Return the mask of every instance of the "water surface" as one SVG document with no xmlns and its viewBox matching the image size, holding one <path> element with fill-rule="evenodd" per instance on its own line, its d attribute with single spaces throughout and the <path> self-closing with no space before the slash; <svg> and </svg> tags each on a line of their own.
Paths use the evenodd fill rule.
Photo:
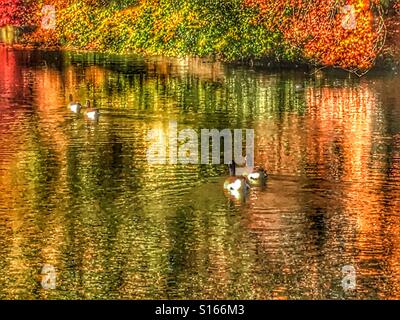
<svg viewBox="0 0 400 320">
<path fill-rule="evenodd" d="M 400 90 L 400 77 L 393 74 L 376 73 L 360 79 L 339 72 L 310 75 L 301 71 L 258 70 L 193 60 L 14 50 L 0 46 L 0 299 L 151 299 L 300 299 L 379 299 L 400 298 Z M 271 175 L 265 190 L 253 189 L 246 202 L 231 201 L 223 192 L 222 185 L 227 173 L 224 166 L 202 165 L 150 165 L 146 158 L 149 130 L 157 128 L 167 131 L 170 121 L 177 121 L 179 129 L 228 128 L 255 129 L 256 141 L 255 163 L 268 169 Z M 88 99 L 102 111 L 98 123 L 87 121 L 83 115 L 72 114 L 66 106 L 70 92 L 81 101 Z M 56 290 L 44 290 L 41 285 L 41 270 L 44 264 L 54 265 L 57 271 Z M 357 289 L 351 293 L 343 290 L 341 268 L 351 264 L 356 270 Z"/>
</svg>

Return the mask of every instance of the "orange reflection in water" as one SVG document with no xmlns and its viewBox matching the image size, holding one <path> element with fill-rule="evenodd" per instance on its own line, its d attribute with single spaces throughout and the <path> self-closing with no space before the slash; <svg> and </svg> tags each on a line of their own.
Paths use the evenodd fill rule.
<svg viewBox="0 0 400 320">
<path fill-rule="evenodd" d="M 291 176 L 283 181 L 271 181 L 269 188 L 270 192 L 256 195 L 249 213 L 249 227 L 257 232 L 267 247 L 274 242 L 286 252 L 288 243 L 320 252 L 321 248 L 311 249 L 307 243 L 293 243 L 292 236 L 294 226 L 282 217 L 282 209 L 295 207 L 304 208 L 306 217 L 310 206 L 326 212 L 321 216 L 327 229 L 324 247 L 333 252 L 343 252 L 344 262 L 355 266 L 360 280 L 358 293 L 368 295 L 373 290 L 377 291 L 377 298 L 384 298 L 388 289 L 377 290 L 369 287 L 369 278 L 384 284 L 379 268 L 371 269 L 371 264 L 378 263 L 391 277 L 391 292 L 397 299 L 400 295 L 399 277 L 400 245 L 399 232 L 400 216 L 398 176 L 399 168 L 399 142 L 385 135 L 385 125 L 381 110 L 382 104 L 376 92 L 365 80 L 354 86 L 343 87 L 310 87 L 305 92 L 306 112 L 302 117 L 288 112 L 283 114 L 278 122 L 271 119 L 258 120 L 256 132 L 258 138 L 256 163 L 262 164 L 274 174 L 282 177 L 283 174 Z M 325 285 L 321 283 L 322 274 L 334 274 L 339 268 L 333 265 L 327 268 L 335 268 L 324 273 L 309 272 L 310 278 L 305 281 L 316 289 Z M 295 190 L 307 191 L 306 186 L 311 182 L 334 192 L 328 196 L 318 193 L 299 195 Z M 309 259 L 303 263 L 311 270 L 316 270 L 319 263 L 317 259 Z M 345 243 L 337 242 L 341 234 L 354 234 L 354 238 L 348 237 Z M 384 149 L 388 147 L 398 150 L 388 159 Z M 309 223 L 305 220 L 297 228 L 302 228 Z M 340 257 L 333 255 L 330 261 L 338 261 Z M 397 176 L 388 176 L 388 172 L 397 172 Z M 303 175 L 309 177 L 310 181 L 304 180 Z M 306 234 L 308 231 L 302 229 L 298 231 Z M 261 208 L 269 208 L 264 213 Z M 271 233 L 275 229 L 280 232 Z"/>
</svg>

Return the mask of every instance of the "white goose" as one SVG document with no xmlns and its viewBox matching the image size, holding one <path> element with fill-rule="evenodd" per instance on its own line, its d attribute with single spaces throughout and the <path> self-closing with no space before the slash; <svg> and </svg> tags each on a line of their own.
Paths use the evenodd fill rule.
<svg viewBox="0 0 400 320">
<path fill-rule="evenodd" d="M 80 113 L 82 106 L 79 102 L 75 102 L 73 99 L 73 97 L 71 93 L 69 96 L 69 102 L 68 106 L 71 112 L 78 113 Z"/>
</svg>

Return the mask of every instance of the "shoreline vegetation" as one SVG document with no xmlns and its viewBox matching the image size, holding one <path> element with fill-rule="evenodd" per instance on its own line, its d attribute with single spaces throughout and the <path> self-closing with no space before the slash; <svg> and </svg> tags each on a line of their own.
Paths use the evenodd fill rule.
<svg viewBox="0 0 400 320">
<path fill-rule="evenodd" d="M 23 0 L 0 0 L 0 42 L 6 42 L 22 47 L 41 49 L 92 51 L 115 53 L 132 53 L 146 55 L 160 55 L 174 57 L 195 57 L 233 63 L 280 68 L 341 68 L 361 76 L 374 67 L 397 71 L 400 66 L 400 0 L 209 0 L 56 0 L 37 1 Z M 55 10 L 53 18 L 43 7 L 51 5 Z M 54 28 L 48 26 L 54 22 Z"/>
</svg>

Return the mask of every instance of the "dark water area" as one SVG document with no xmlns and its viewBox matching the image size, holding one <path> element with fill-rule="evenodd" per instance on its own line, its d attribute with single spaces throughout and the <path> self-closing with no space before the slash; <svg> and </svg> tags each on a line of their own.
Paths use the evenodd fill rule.
<svg viewBox="0 0 400 320">
<path fill-rule="evenodd" d="M 30 51 L 0 47 L 0 266 L 0 299 L 184 299 L 385 299 L 400 298 L 400 76 L 391 73 L 377 72 L 359 79 L 340 72 L 328 72 L 311 75 L 300 71 L 276 71 L 254 69 L 186 59 L 149 58 L 85 53 Z M 170 121 L 177 121 L 179 130 L 211 128 L 255 129 L 255 163 L 266 168 L 271 175 L 265 189 L 251 189 L 248 199 L 241 203 L 225 196 L 222 185 L 228 171 L 224 165 L 152 165 L 147 161 L 148 131 L 157 128 L 167 132 Z M 98 122 L 89 121 L 83 114 L 73 114 L 67 107 L 69 93 L 83 102 L 88 98 L 101 113 Z M 43 290 L 41 283 L 41 270 L 46 263 L 56 268 L 57 284 L 55 290 Z M 356 289 L 348 292 L 343 287 L 342 266 L 353 266 L 356 272 Z"/>
</svg>

